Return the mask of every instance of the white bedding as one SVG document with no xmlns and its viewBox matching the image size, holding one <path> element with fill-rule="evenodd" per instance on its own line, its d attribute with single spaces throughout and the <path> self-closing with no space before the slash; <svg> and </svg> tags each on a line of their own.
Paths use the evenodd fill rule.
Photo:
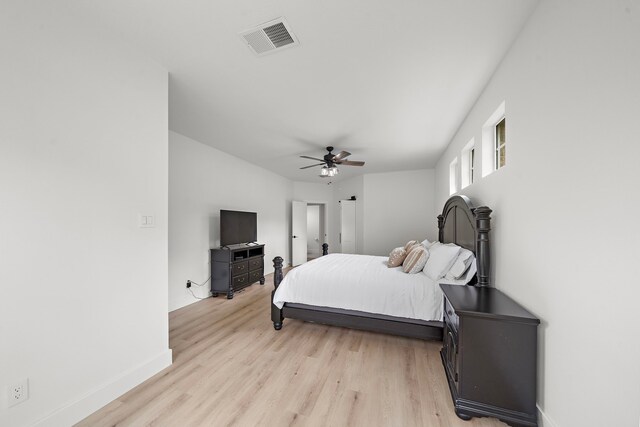
<svg viewBox="0 0 640 427">
<path fill-rule="evenodd" d="M 442 320 L 443 295 L 439 285 L 421 272 L 414 274 L 403 273 L 402 267 L 388 268 L 386 264 L 387 257 L 345 254 L 330 254 L 306 263 L 290 271 L 280 284 L 274 296 L 274 304 L 281 309 L 285 302 L 353 310 L 399 317 L 426 320 Z"/>
</svg>

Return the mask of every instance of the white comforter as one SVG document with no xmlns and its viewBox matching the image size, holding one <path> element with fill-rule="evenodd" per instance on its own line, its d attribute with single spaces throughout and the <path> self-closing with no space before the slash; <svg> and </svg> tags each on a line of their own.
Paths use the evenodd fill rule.
<svg viewBox="0 0 640 427">
<path fill-rule="evenodd" d="M 443 299 L 440 287 L 422 272 L 415 274 L 405 274 L 400 267 L 388 268 L 386 264 L 387 257 L 345 254 L 330 254 L 304 264 L 290 271 L 279 286 L 274 296 L 274 304 L 281 309 L 285 302 L 354 310 L 400 317 L 425 320 L 441 320 Z"/>
</svg>

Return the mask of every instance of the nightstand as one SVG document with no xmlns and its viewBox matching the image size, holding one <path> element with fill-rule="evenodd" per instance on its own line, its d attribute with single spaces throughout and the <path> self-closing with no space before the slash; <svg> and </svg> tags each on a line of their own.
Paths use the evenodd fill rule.
<svg viewBox="0 0 640 427">
<path fill-rule="evenodd" d="M 439 284 L 444 293 L 444 331 L 441 355 L 456 413 L 461 418 L 467 420 L 473 417 L 495 417 L 512 426 L 537 426 L 536 393 L 537 365 L 537 327 L 540 321 L 525 309 L 496 288 Z"/>
</svg>

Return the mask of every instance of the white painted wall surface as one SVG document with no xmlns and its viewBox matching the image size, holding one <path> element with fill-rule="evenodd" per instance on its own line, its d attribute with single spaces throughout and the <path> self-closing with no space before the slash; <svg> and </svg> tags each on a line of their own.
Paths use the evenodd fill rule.
<svg viewBox="0 0 640 427">
<path fill-rule="evenodd" d="M 366 195 L 364 202 L 364 253 L 368 254 L 386 256 L 394 247 L 403 246 L 409 240 L 417 239 L 421 241 L 426 238 L 433 240 L 437 237 L 437 218 L 433 215 L 434 209 L 435 173 L 433 169 L 373 174 L 364 175 L 364 184 Z"/>
<path fill-rule="evenodd" d="M 53 2 L 11 1 L 0 5 L 0 118 L 0 426 L 53 425 L 70 426 L 171 363 L 171 352 L 168 347 L 167 290 L 167 71 L 122 44 L 77 19 L 64 6 Z M 13 381 L 29 377 L 29 400 L 7 409 L 6 387 Z M 138 213 L 155 215 L 156 228 L 138 228 Z"/>
<path fill-rule="evenodd" d="M 640 194 L 636 188 L 640 180 L 640 121 L 640 2 L 636 0 L 578 2 L 566 0 L 543 0 L 437 165 L 437 209 L 448 198 L 448 165 L 473 136 L 479 142 L 483 123 L 504 99 L 506 103 L 507 129 L 507 166 L 467 187 L 462 193 L 494 209 L 492 239 L 493 243 L 494 283 L 542 319 L 539 336 L 539 404 L 546 415 L 545 426 L 637 426 L 640 415 L 640 312 L 637 308 L 640 290 L 634 269 L 638 260 Z"/>
<path fill-rule="evenodd" d="M 202 283 L 210 276 L 209 249 L 219 246 L 219 210 L 224 209 L 258 212 L 258 241 L 265 244 L 265 274 L 273 271 L 272 259 L 276 256 L 282 256 L 288 264 L 290 251 L 290 228 L 292 189 L 292 182 L 287 179 L 247 162 L 174 132 L 169 132 L 169 309 L 174 310 L 197 301 L 186 288 L 187 279 Z M 201 298 L 209 295 L 210 288 L 208 284 L 202 287 L 192 287 L 193 293 Z"/>
</svg>

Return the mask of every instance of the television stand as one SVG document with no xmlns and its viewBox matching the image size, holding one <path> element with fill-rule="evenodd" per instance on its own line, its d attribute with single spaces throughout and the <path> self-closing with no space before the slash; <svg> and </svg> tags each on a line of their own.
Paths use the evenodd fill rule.
<svg viewBox="0 0 640 427">
<path fill-rule="evenodd" d="M 221 293 L 226 293 L 228 299 L 232 299 L 235 292 L 259 281 L 262 286 L 265 282 L 264 273 L 264 244 L 256 244 L 252 245 L 246 244 L 232 245 L 216 248 L 210 250 L 211 260 L 211 288 L 212 296 L 216 297 Z"/>
</svg>

